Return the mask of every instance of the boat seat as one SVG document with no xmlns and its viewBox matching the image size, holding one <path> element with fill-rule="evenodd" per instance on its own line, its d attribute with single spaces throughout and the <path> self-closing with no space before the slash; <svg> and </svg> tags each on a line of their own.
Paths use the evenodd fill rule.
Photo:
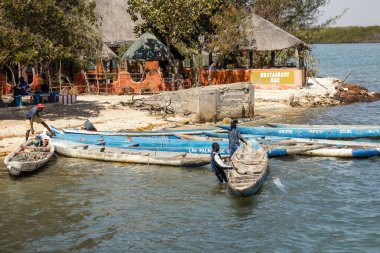
<svg viewBox="0 0 380 253">
<path fill-rule="evenodd" d="M 27 146 L 22 146 L 22 149 L 27 150 L 42 152 L 48 152 L 50 151 L 50 147 L 43 147 Z"/>
</svg>

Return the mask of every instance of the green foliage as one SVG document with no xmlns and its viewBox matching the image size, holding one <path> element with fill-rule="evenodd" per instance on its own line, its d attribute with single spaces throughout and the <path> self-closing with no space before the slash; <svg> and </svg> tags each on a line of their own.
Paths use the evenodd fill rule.
<svg viewBox="0 0 380 253">
<path fill-rule="evenodd" d="M 211 51 L 218 53 L 217 62 L 223 66 L 230 65 L 235 63 L 239 66 L 244 65 L 244 61 L 241 56 L 240 45 L 244 44 L 245 36 L 243 23 L 242 20 L 246 18 L 249 13 L 247 9 L 243 7 L 239 7 L 232 3 L 227 6 L 220 12 L 216 15 L 211 18 L 211 23 L 213 27 L 213 34 L 210 35 L 208 40 L 209 42 L 207 46 Z"/>
<path fill-rule="evenodd" d="M 310 29 L 315 30 L 315 34 L 313 38 L 310 39 L 309 43 L 358 43 L 373 42 L 380 43 L 380 26 L 370 26 L 368 27 L 330 27 L 322 29 Z"/>
<path fill-rule="evenodd" d="M 29 63 L 47 65 L 53 60 L 74 59 L 92 57 L 100 46 L 100 35 L 96 30 L 95 24 L 96 18 L 94 11 L 95 5 L 93 2 L 89 4 L 84 0 L 73 0 L 69 1 L 51 0 L 33 0 L 25 1 L 3 0 L 0 3 L 0 44 L 1 48 L 0 63 L 9 60 L 25 63 Z"/>
<path fill-rule="evenodd" d="M 128 0 L 129 9 L 128 10 L 134 20 L 138 20 L 139 15 L 143 21 L 141 24 L 136 27 L 136 31 L 141 34 L 148 31 L 160 38 L 164 38 L 166 43 L 174 44 L 182 42 L 189 46 L 197 42 L 198 36 L 205 34 L 205 33 L 209 27 L 209 22 L 210 18 L 220 6 L 224 5 L 224 1 L 220 0 L 200 0 L 196 1 L 190 0 L 173 0 L 169 1 L 163 0 Z"/>
</svg>

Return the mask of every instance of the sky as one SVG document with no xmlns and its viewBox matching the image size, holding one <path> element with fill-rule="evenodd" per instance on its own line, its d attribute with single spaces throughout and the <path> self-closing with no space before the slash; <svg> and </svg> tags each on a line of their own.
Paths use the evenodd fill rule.
<svg viewBox="0 0 380 253">
<path fill-rule="evenodd" d="M 330 2 L 328 5 L 321 9 L 324 13 L 320 19 L 322 21 L 324 21 L 330 17 L 338 15 L 342 13 L 346 9 L 348 9 L 344 16 L 343 16 L 338 20 L 331 26 L 361 26 L 380 25 L 380 0 L 330 0 Z"/>
</svg>

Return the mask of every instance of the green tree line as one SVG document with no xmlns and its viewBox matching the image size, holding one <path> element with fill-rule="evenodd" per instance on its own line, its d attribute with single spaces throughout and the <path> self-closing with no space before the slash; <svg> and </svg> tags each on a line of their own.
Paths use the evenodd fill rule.
<svg viewBox="0 0 380 253">
<path fill-rule="evenodd" d="M 252 12 L 257 14 L 277 25 L 287 31 L 295 34 L 299 31 L 307 31 L 299 34 L 300 39 L 308 38 L 308 28 L 312 27 L 317 21 L 319 16 L 319 8 L 328 4 L 329 0 L 196 0 L 173 0 L 169 1 L 159 0 L 125 0 L 129 5 L 128 11 L 134 20 L 140 22 L 136 29 L 137 35 L 147 31 L 154 34 L 169 46 L 174 45 L 186 49 L 189 56 L 199 54 L 202 50 L 217 51 L 221 61 L 236 62 L 241 53 L 239 46 L 243 37 L 241 26 L 243 20 Z M 39 71 L 49 70 L 49 66 L 53 61 L 68 60 L 74 60 L 82 63 L 94 56 L 101 47 L 101 38 L 97 25 L 101 21 L 95 12 L 96 1 L 78 0 L 30 0 L 26 1 L 0 0 L 0 69 L 16 63 L 31 64 Z"/>
<path fill-rule="evenodd" d="M 326 44 L 349 43 L 380 43 L 380 26 L 356 27 L 330 27 L 319 29 L 309 29 L 314 34 L 311 39 L 306 42 L 314 44 Z"/>
</svg>

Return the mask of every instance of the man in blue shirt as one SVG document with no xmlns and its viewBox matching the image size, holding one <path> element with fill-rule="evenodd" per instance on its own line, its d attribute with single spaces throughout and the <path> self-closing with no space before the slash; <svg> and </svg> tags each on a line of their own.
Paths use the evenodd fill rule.
<svg viewBox="0 0 380 253">
<path fill-rule="evenodd" d="M 228 180 L 224 171 L 224 169 L 231 169 L 234 167 L 225 164 L 223 161 L 219 152 L 220 148 L 218 143 L 214 143 L 212 144 L 211 163 L 211 168 L 221 183 L 226 182 L 227 184 Z"/>
<path fill-rule="evenodd" d="M 41 120 L 39 113 L 43 111 L 44 105 L 40 103 L 35 107 L 26 112 L 26 118 L 25 122 L 26 130 L 26 140 L 28 140 L 30 131 L 32 131 L 32 134 L 34 134 L 34 130 L 33 125 L 34 122 L 42 124 L 42 125 L 50 131 L 53 136 L 55 135 L 54 133 L 49 127 L 43 120 Z"/>
<path fill-rule="evenodd" d="M 229 144 L 230 158 L 232 158 L 232 156 L 236 150 L 240 147 L 240 143 L 239 140 L 246 144 L 248 143 L 242 138 L 240 131 L 237 129 L 237 125 L 238 121 L 237 120 L 233 120 L 231 124 L 231 129 L 228 134 Z"/>
</svg>

